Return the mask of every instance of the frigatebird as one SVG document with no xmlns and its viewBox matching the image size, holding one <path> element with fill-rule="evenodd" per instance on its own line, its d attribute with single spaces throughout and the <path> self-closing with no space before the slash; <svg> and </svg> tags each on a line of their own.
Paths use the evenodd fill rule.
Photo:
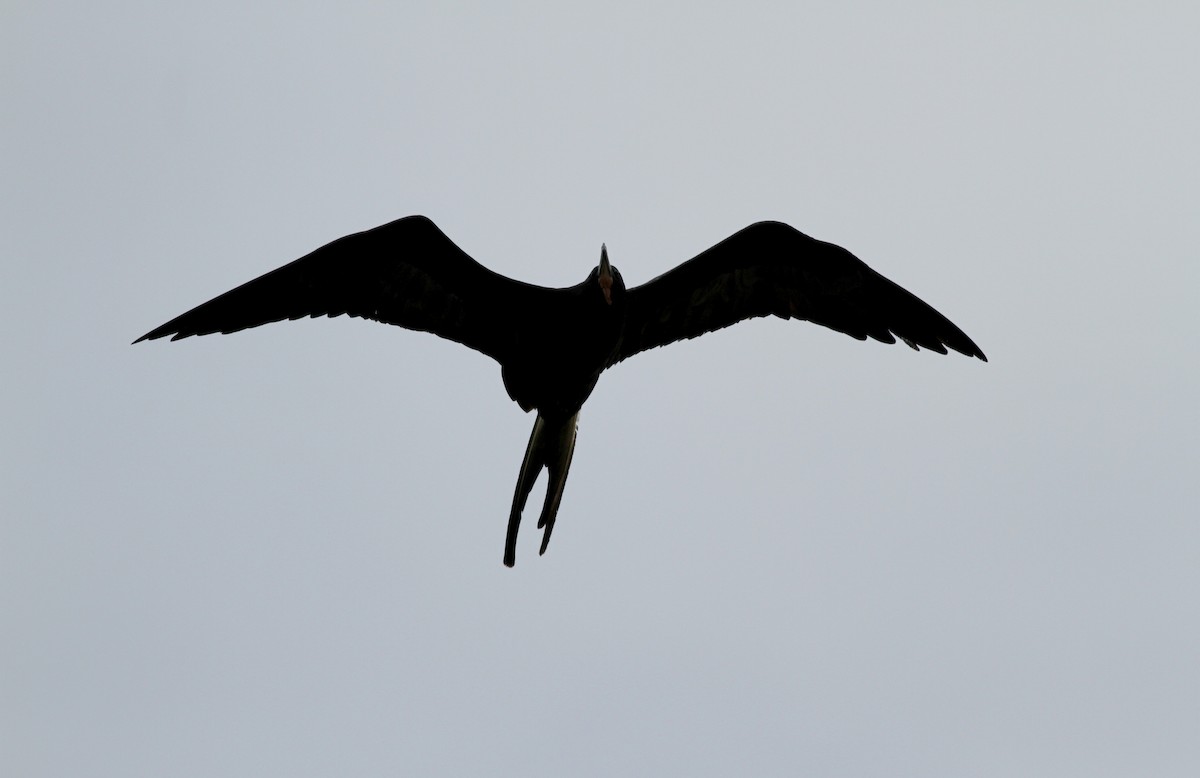
<svg viewBox="0 0 1200 778">
<path fill-rule="evenodd" d="M 473 348 L 497 360 L 508 395 L 525 411 L 538 410 L 519 475 L 510 512 L 503 561 L 511 568 L 522 511 L 541 469 L 548 470 L 548 486 L 538 525 L 544 530 L 539 553 L 545 553 L 562 497 L 576 441 L 578 414 L 604 370 L 642 351 L 717 330 L 747 319 L 768 316 L 811 321 L 863 341 L 868 338 L 946 353 L 948 349 L 987 361 L 979 347 L 947 318 L 837 245 L 814 239 L 785 224 L 768 221 L 753 224 L 646 284 L 628 289 L 602 246 L 600 262 L 583 282 L 570 288 L 547 288 L 509 279 L 484 267 L 459 248 L 428 217 L 411 216 L 333 241 L 305 256 L 204 303 L 133 341 L 233 332 L 273 322 L 307 317 L 348 315 L 431 333 Z"/>
</svg>

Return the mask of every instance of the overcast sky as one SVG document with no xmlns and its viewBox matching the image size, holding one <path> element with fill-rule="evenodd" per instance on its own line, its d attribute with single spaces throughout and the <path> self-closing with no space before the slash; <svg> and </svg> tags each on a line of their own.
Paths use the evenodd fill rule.
<svg viewBox="0 0 1200 778">
<path fill-rule="evenodd" d="M 388 3 L 6 3 L 0 15 L 3 424 L 0 470 L 0 773 L 16 776 L 510 775 L 1189 776 L 1200 775 L 1200 352 L 1198 16 L 1191 3 L 1040 3 L 783 3 L 716 11 L 699 4 L 475 5 Z M 761 320 L 633 358 L 606 374 L 584 410 L 572 474 L 547 556 L 528 522 L 513 571 L 500 564 L 508 506 L 533 418 L 508 400 L 494 361 L 437 337 L 342 317 L 273 325 L 237 334 L 130 346 L 132 339 L 197 304 L 340 236 L 417 212 L 429 216 L 467 252 L 502 274 L 547 286 L 575 285 L 597 262 L 602 241 L 630 286 L 650 279 L 754 221 L 775 218 L 851 251 L 949 316 L 980 344 L 991 363 L 856 340 L 805 323 Z"/>
</svg>

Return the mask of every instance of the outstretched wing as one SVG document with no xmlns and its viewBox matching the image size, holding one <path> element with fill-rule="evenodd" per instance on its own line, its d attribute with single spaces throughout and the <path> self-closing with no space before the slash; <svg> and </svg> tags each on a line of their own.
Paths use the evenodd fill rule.
<svg viewBox="0 0 1200 778">
<path fill-rule="evenodd" d="M 340 238 L 286 265 L 208 301 L 142 336 L 136 342 L 169 336 L 174 340 L 195 335 L 233 332 L 273 322 L 309 317 L 349 315 L 432 333 L 475 349 L 500 361 L 510 352 L 515 340 L 515 312 L 527 309 L 531 301 L 550 290 L 515 281 L 488 270 L 456 246 L 433 222 L 422 216 L 409 216 L 367 231 Z"/>
<path fill-rule="evenodd" d="M 876 272 L 841 247 L 812 238 L 779 221 L 753 224 L 662 276 L 627 291 L 628 316 L 622 342 L 612 364 L 645 350 L 694 337 L 752 318 L 770 315 L 807 320 L 863 340 L 869 337 L 889 344 L 898 338 L 914 348 L 922 347 L 945 354 L 948 348 L 986 361 L 985 355 L 965 333 L 926 303 Z"/>
</svg>

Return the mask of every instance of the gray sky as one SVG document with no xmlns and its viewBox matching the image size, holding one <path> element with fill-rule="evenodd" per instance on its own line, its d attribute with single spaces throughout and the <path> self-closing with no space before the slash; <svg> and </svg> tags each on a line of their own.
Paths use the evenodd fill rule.
<svg viewBox="0 0 1200 778">
<path fill-rule="evenodd" d="M 0 772 L 19 776 L 506 775 L 1196 775 L 1200 769 L 1200 442 L 1196 294 L 1200 290 L 1197 12 L 1188 4 L 1021 3 L 785 4 L 739 11 L 636 3 L 583 12 L 560 5 L 325 3 L 62 3 L 6 4 L 0 29 L 5 439 L 0 497 Z M 778 219 L 847 248 L 945 313 L 981 344 L 991 364 L 857 341 L 807 324 L 759 321 L 633 358 L 605 375 L 584 411 L 572 475 L 548 555 L 527 524 L 514 571 L 500 565 L 507 510 L 532 419 L 508 400 L 492 360 L 429 335 L 348 319 L 283 323 L 231 336 L 129 346 L 129 341 L 189 308 L 337 237 L 416 212 L 430 216 L 464 249 L 500 273 L 548 286 L 577 284 L 597 261 L 602 240 L 629 284 L 644 282 L 755 220 Z"/>
</svg>

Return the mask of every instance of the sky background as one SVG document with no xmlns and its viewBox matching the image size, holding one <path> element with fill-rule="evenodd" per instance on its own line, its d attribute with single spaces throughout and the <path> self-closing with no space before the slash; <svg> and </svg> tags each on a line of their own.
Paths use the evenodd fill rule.
<svg viewBox="0 0 1200 778">
<path fill-rule="evenodd" d="M 0 274 L 4 416 L 0 474 L 0 773 L 16 776 L 510 775 L 1189 776 L 1200 774 L 1200 363 L 1196 340 L 1200 283 L 1200 61 L 1195 4 L 1047 2 L 1003 3 L 604 4 L 292 3 L 5 3 L 0 13 Z M 495 362 L 446 340 L 358 320 L 311 320 L 174 343 L 129 341 L 193 306 L 338 237 L 417 212 L 429 216 L 463 249 L 500 273 L 542 285 L 573 286 L 597 263 L 601 241 L 630 286 L 649 280 L 755 220 L 777 219 L 850 250 L 945 313 L 982 346 L 991 363 L 857 341 L 808 324 L 764 319 L 639 356 L 606 373 L 584 411 L 572 473 L 548 555 L 527 522 L 513 571 L 500 565 L 507 511 L 532 420 L 508 400 Z"/>
</svg>

